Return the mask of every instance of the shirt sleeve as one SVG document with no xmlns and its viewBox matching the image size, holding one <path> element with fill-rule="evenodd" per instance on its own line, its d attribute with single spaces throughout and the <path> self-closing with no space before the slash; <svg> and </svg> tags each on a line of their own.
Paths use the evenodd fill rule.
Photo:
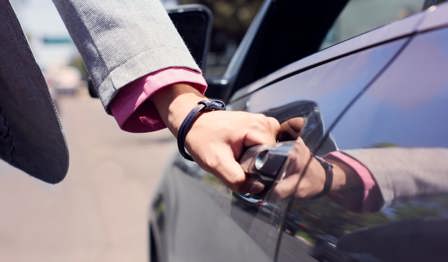
<svg viewBox="0 0 448 262">
<path fill-rule="evenodd" d="M 154 93 L 162 88 L 169 88 L 171 85 L 179 83 L 187 83 L 191 85 L 204 95 L 207 87 L 206 81 L 201 73 L 187 68 L 179 67 L 171 67 L 155 72 L 151 73 L 132 82 L 122 88 L 111 103 L 110 108 L 111 112 L 121 129 L 130 132 L 140 133 L 141 132 L 147 132 L 159 130 L 165 127 L 154 105 L 149 99 Z"/>
<path fill-rule="evenodd" d="M 335 151 L 328 154 L 330 156 L 340 161 L 345 164 L 353 170 L 359 177 L 362 182 L 363 186 L 363 196 L 361 210 L 366 211 L 377 211 L 378 207 L 382 204 L 382 199 L 379 194 L 378 186 L 372 174 L 368 168 L 358 160 L 346 153 L 339 151 Z"/>
</svg>

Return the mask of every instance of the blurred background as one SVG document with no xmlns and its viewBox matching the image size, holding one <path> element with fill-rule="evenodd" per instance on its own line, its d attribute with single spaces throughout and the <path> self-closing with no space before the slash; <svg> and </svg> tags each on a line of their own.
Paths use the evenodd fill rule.
<svg viewBox="0 0 448 262">
<path fill-rule="evenodd" d="M 2 216 L 0 223 L 0 261 L 77 261 L 148 261 L 147 236 L 148 207 L 151 196 L 165 165 L 175 150 L 175 144 L 170 134 L 165 131 L 148 134 L 132 134 L 121 131 L 111 117 L 106 115 L 99 101 L 89 97 L 86 85 L 87 76 L 81 59 L 51 1 L 33 0 L 10 0 L 27 36 L 34 55 L 44 74 L 60 116 L 70 154 L 70 167 L 68 176 L 63 182 L 55 186 L 45 184 L 29 177 L 0 160 L 0 205 Z M 165 0 L 165 6 L 195 2 L 207 5 L 215 15 L 207 72 L 209 77 L 221 76 L 262 0 L 218 0 L 186 1 Z"/>
</svg>

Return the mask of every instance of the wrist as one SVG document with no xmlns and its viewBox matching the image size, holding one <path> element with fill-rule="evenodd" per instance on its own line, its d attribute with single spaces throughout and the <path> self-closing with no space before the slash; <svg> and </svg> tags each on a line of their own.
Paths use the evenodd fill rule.
<svg viewBox="0 0 448 262">
<path fill-rule="evenodd" d="M 350 167 L 338 160 L 331 158 L 327 158 L 329 162 L 333 164 L 334 170 L 334 179 L 331 191 L 336 192 L 344 190 L 350 190 L 357 189 L 362 185 L 358 176 Z"/>
<path fill-rule="evenodd" d="M 330 160 L 327 162 L 330 162 L 333 166 L 333 175 L 334 173 L 333 179 L 334 177 L 333 182 L 331 186 L 331 191 L 329 192 L 336 192 L 342 190 L 347 184 L 347 172 L 350 172 L 346 168 L 339 163 L 335 161 Z"/>
<path fill-rule="evenodd" d="M 204 96 L 193 87 L 187 84 L 176 84 L 168 87 L 163 88 L 154 94 L 151 99 L 155 106 L 162 120 L 165 124 L 176 137 L 178 133 L 180 125 L 192 108 L 196 106 L 198 102 L 204 99 Z"/>
<path fill-rule="evenodd" d="M 353 211 L 357 211 L 361 208 L 362 202 L 362 197 L 363 189 L 362 182 L 357 174 L 350 167 L 338 160 L 330 157 L 329 161 L 333 164 L 334 168 L 334 182 L 331 190 L 329 195 L 332 199 L 346 208 Z"/>
</svg>

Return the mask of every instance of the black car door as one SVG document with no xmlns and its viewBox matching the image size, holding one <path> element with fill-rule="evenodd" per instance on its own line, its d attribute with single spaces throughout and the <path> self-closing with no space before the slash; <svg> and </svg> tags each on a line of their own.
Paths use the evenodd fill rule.
<svg viewBox="0 0 448 262">
<path fill-rule="evenodd" d="M 372 82 L 400 51 L 408 41 L 407 36 L 399 39 L 358 51 L 309 69 L 260 89 L 255 89 L 254 93 L 236 100 L 231 105 L 233 110 L 245 110 L 251 112 L 260 112 L 274 117 L 282 123 L 292 122 L 298 117 L 305 117 L 308 121 L 308 130 L 313 129 L 308 135 L 317 139 L 322 138 L 325 131 L 325 124 L 332 123 L 353 98 Z M 238 195 L 234 197 L 231 215 L 232 219 L 241 226 L 243 231 L 257 244 L 270 259 L 275 259 L 281 223 L 286 210 L 287 201 L 274 199 L 269 193 L 262 198 L 249 195 Z M 296 253 L 301 254 L 300 259 L 307 259 L 305 246 L 297 248 Z M 329 141 L 326 145 L 326 150 L 334 150 L 336 145 Z M 288 226 L 288 230 L 292 232 L 298 231 L 293 223 Z M 329 52 L 337 52 L 336 48 L 345 48 L 338 46 L 327 50 Z M 242 220 L 239 213 L 243 213 L 250 218 Z M 286 140 L 295 139 L 290 136 L 284 136 Z"/>
<path fill-rule="evenodd" d="M 290 122 L 299 117 L 305 117 L 308 121 L 308 127 L 313 124 L 313 129 L 318 131 L 310 132 L 309 137 L 322 138 L 326 127 L 321 123 L 332 123 L 343 109 L 351 100 L 369 84 L 394 57 L 408 39 L 401 39 L 396 41 L 356 53 L 325 64 L 301 73 L 258 91 L 247 98 L 239 101 L 235 105 L 244 105 L 246 110 L 253 112 L 262 112 L 276 118 L 282 123 Z M 270 257 L 275 258 L 276 244 L 281 223 L 282 215 L 285 211 L 285 201 L 274 200 L 269 194 L 262 200 L 264 204 L 260 206 L 256 199 L 250 196 L 245 196 L 234 201 L 242 207 L 253 205 L 253 217 L 250 222 L 245 224 L 245 230 L 263 249 Z M 327 150 L 335 150 L 336 145 L 329 143 Z M 346 69 L 342 73 L 340 68 Z M 290 136 L 288 140 L 295 138 Z"/>
<path fill-rule="evenodd" d="M 415 36 L 397 58 L 349 109 L 330 132 L 332 140 L 344 154 L 362 166 L 374 183 L 369 186 L 368 178 L 360 176 L 354 187 L 342 189 L 324 198 L 313 200 L 290 199 L 283 234 L 278 252 L 278 261 L 295 261 L 305 256 L 308 260 L 331 261 L 447 261 L 446 244 L 448 240 L 448 126 L 445 119 L 448 108 L 448 81 L 445 73 L 448 66 L 448 29 L 442 27 L 446 22 L 448 6 L 444 5 L 428 14 L 421 27 L 422 32 Z M 292 225 L 295 230 L 287 230 Z M 315 152 L 322 155 L 327 152 Z"/>
<path fill-rule="evenodd" d="M 279 234 L 278 228 L 279 220 L 285 209 L 278 204 L 266 200 L 268 204 L 260 208 L 258 199 L 254 199 L 250 196 L 241 196 L 232 194 L 217 178 L 201 169 L 196 164 L 177 158 L 174 165 L 168 170 L 167 183 L 170 189 L 164 193 L 164 212 L 167 219 L 164 233 L 169 239 L 166 244 L 170 261 L 273 261 Z M 263 112 L 276 117 L 281 121 L 298 116 L 306 116 L 317 109 L 306 104 L 295 107 L 294 101 L 304 100 L 316 101 L 315 92 L 321 94 L 323 99 L 337 101 L 330 106 L 319 107 L 325 123 L 331 122 L 349 101 L 373 80 L 379 72 L 387 65 L 408 40 L 404 38 L 377 47 L 373 47 L 322 65 L 262 89 L 249 96 L 234 101 L 230 106 L 234 110 L 246 110 L 252 112 Z M 346 68 L 345 73 L 340 73 L 339 67 Z"/>
<path fill-rule="evenodd" d="M 165 191 L 160 195 L 160 201 L 155 201 L 156 216 L 159 220 L 158 225 L 163 231 L 162 235 L 165 239 L 161 241 L 167 250 L 165 257 L 170 261 L 274 261 L 277 254 L 282 219 L 286 211 L 285 201 L 274 200 L 269 194 L 262 197 L 234 194 L 212 175 L 199 168 L 196 164 L 176 157 L 173 166 L 169 168 L 162 187 Z M 421 18 L 417 15 L 322 51 L 299 61 L 239 91 L 229 103 L 230 110 L 240 110 L 267 114 L 277 118 L 281 122 L 304 116 L 319 132 L 310 132 L 309 137 L 322 137 L 328 124 L 334 122 L 343 109 L 379 75 L 405 46 Z M 303 256 L 306 260 L 306 245 L 299 248 Z M 327 145 L 327 150 L 333 150 L 336 145 L 330 141 Z M 296 231 L 294 222 L 287 230 Z"/>
</svg>

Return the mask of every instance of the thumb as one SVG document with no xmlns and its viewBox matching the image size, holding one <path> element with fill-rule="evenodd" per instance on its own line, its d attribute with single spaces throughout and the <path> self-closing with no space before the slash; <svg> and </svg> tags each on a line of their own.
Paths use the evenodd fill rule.
<svg viewBox="0 0 448 262">
<path fill-rule="evenodd" d="M 264 144 L 269 145 L 274 145 L 276 142 L 276 138 L 275 134 L 266 132 L 262 133 L 263 132 L 250 132 L 246 134 L 246 135 L 243 143 L 245 147 L 250 147 L 256 145 Z"/>
</svg>

